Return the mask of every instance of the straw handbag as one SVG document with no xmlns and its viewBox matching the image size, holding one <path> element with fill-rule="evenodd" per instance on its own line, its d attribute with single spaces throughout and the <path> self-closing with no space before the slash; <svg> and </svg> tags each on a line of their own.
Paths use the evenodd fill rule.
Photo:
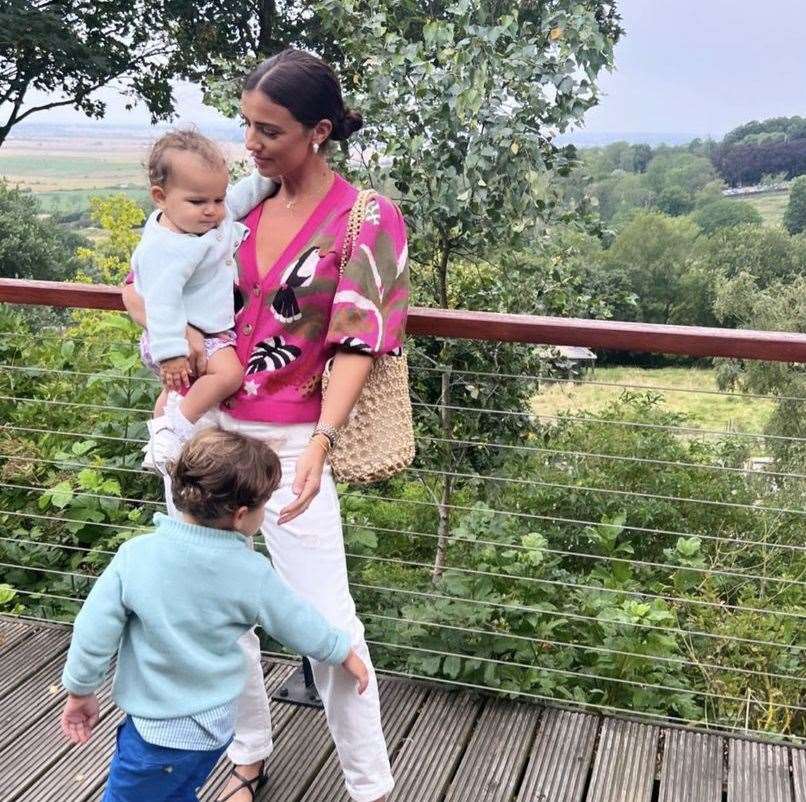
<svg viewBox="0 0 806 802">
<path fill-rule="evenodd" d="M 405 355 L 397 356 L 383 355 L 374 359 L 368 378 L 347 422 L 340 430 L 337 442 L 329 456 L 335 479 L 340 483 L 362 484 L 385 480 L 408 467 L 414 459 L 415 449 L 411 403 L 409 394 L 408 363 Z M 374 194 L 370 189 L 360 192 L 350 213 L 339 266 L 339 278 L 342 276 L 355 244 L 369 202 Z M 330 375 L 329 362 L 322 378 L 323 396 L 327 391 Z"/>
</svg>

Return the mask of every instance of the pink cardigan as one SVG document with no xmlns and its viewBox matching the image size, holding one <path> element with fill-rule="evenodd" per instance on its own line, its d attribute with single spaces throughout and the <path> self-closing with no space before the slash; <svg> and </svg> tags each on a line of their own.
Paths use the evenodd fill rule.
<svg viewBox="0 0 806 802">
<path fill-rule="evenodd" d="M 238 419 L 284 423 L 313 422 L 319 418 L 321 402 L 321 377 L 327 360 L 339 349 L 375 355 L 400 352 L 404 336 L 409 292 L 405 222 L 395 204 L 380 195 L 370 202 L 354 248 L 341 281 L 337 273 L 348 216 L 357 195 L 357 189 L 336 174 L 333 185 L 284 252 L 260 279 L 258 275 L 255 233 L 263 211 L 262 203 L 242 220 L 251 233 L 237 252 L 239 289 L 245 304 L 236 317 L 237 353 L 245 369 L 244 385 L 223 407 Z"/>
</svg>

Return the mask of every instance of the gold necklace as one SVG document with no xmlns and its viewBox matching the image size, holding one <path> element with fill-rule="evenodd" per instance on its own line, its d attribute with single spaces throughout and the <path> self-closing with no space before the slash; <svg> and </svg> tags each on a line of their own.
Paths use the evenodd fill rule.
<svg viewBox="0 0 806 802">
<path fill-rule="evenodd" d="M 290 199 L 285 202 L 286 209 L 290 210 L 294 210 L 298 201 L 298 197 L 293 197 L 295 198 Z M 327 180 L 331 179 L 330 178 L 330 172 L 328 172 L 326 176 Z"/>
</svg>

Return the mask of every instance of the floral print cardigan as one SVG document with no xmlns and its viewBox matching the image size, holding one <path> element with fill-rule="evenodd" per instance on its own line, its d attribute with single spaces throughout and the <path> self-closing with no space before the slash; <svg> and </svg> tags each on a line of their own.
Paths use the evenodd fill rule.
<svg viewBox="0 0 806 802">
<path fill-rule="evenodd" d="M 339 280 L 339 264 L 349 213 L 358 194 L 356 188 L 336 174 L 333 185 L 284 252 L 260 280 L 254 236 L 264 208 L 260 203 L 242 220 L 251 233 L 236 252 L 239 291 L 243 305 L 236 317 L 236 350 L 246 372 L 241 390 L 225 403 L 226 410 L 236 418 L 264 422 L 295 423 L 316 421 L 320 415 L 322 374 L 327 361 L 340 349 L 372 355 L 401 354 L 408 306 L 409 280 L 405 223 L 397 207 L 385 197 L 376 196 L 371 200 L 343 276 Z"/>
</svg>

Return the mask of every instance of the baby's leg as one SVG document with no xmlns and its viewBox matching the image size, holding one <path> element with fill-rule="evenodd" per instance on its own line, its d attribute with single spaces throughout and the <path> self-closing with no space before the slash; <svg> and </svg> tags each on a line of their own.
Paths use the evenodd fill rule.
<svg viewBox="0 0 806 802">
<path fill-rule="evenodd" d="M 217 406 L 240 389 L 243 379 L 243 368 L 233 347 L 225 347 L 212 354 L 208 360 L 206 373 L 195 380 L 190 389 L 179 404 L 179 410 L 189 423 L 195 424 L 206 411 Z"/>
</svg>

